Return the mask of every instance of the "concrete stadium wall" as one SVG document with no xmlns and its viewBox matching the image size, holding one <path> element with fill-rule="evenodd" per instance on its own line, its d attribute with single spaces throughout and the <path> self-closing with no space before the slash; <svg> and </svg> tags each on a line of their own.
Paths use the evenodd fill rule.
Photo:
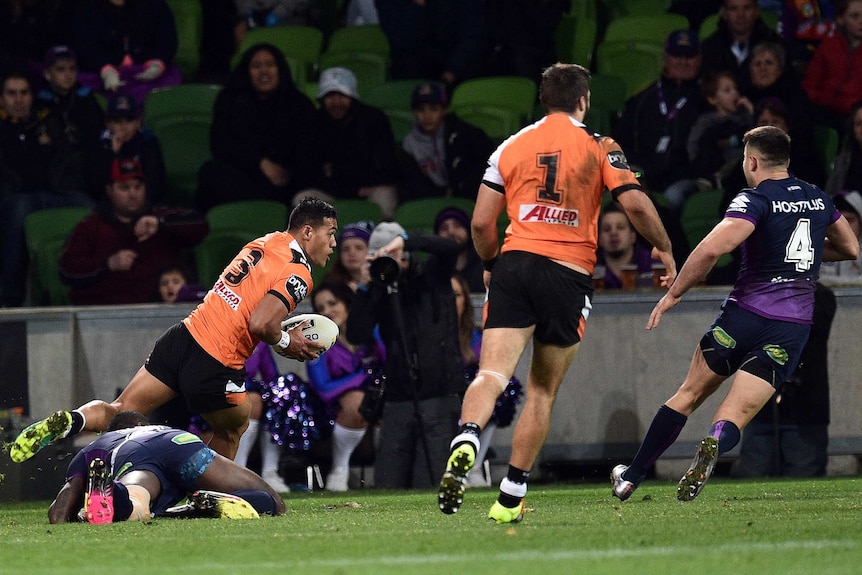
<svg viewBox="0 0 862 575">
<path fill-rule="evenodd" d="M 687 294 L 682 303 L 664 317 L 660 326 L 651 332 L 645 329 L 646 320 L 659 294 L 652 290 L 624 293 L 597 293 L 587 327 L 585 339 L 560 391 L 542 461 L 600 461 L 629 458 L 660 404 L 672 394 L 684 377 L 695 345 L 718 311 L 727 289 L 700 288 Z M 156 338 L 168 327 L 188 314 L 191 304 L 0 310 L 0 331 L 10 322 L 26 322 L 26 347 L 14 355 L 27 358 L 30 419 L 41 418 L 58 409 L 76 406 L 94 398 L 112 399 L 140 367 Z M 829 362 L 832 416 L 830 451 L 862 453 L 862 347 L 859 336 L 862 324 L 862 288 L 837 288 L 838 308 L 829 343 Z M 702 437 L 725 390 L 721 390 L 691 417 L 677 443 L 668 452 L 666 457 L 690 457 L 695 442 Z M 512 426 L 495 431 L 493 446 L 499 458 L 506 458 L 511 445 Z M 303 364 L 278 357 L 281 370 L 305 374 Z M 516 373 L 525 384 L 530 354 L 524 354 Z"/>
</svg>

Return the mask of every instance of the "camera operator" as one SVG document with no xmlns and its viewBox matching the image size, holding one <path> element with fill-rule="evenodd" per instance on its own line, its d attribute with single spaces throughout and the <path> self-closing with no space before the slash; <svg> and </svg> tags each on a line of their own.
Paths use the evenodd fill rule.
<svg viewBox="0 0 862 575">
<path fill-rule="evenodd" d="M 382 488 L 434 487 L 448 455 L 450 437 L 457 432 L 461 401 L 465 388 L 461 355 L 458 341 L 457 314 L 451 280 L 459 249 L 456 241 L 438 236 L 415 234 L 407 235 L 399 223 L 385 222 L 376 226 L 369 240 L 369 257 L 371 261 L 371 283 L 359 286 L 347 322 L 347 338 L 351 341 L 368 341 L 377 325 L 387 350 L 385 400 L 375 470 L 375 486 Z M 430 254 L 420 262 L 411 254 L 420 252 Z"/>
</svg>

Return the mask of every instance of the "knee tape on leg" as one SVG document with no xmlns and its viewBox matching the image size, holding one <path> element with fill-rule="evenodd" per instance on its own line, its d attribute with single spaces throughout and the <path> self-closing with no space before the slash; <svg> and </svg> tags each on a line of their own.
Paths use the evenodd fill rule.
<svg viewBox="0 0 862 575">
<path fill-rule="evenodd" d="M 477 373 L 477 377 L 484 374 L 492 377 L 496 379 L 502 386 L 504 388 L 507 386 L 510 378 L 509 378 L 498 372 L 493 371 L 489 370 L 484 370 L 480 369 Z"/>
<path fill-rule="evenodd" d="M 150 494 L 144 487 L 137 485 L 127 485 L 126 487 L 129 493 L 129 498 L 132 503 L 132 512 L 128 519 L 130 521 L 141 521 L 145 522 L 149 521 L 151 517 L 150 506 Z"/>
</svg>

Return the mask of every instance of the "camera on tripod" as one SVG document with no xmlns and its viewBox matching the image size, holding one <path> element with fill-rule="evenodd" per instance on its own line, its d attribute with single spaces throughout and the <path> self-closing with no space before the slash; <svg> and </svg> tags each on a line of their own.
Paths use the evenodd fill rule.
<svg viewBox="0 0 862 575">
<path fill-rule="evenodd" d="M 401 267 L 398 261 L 391 256 L 382 254 L 370 262 L 369 272 L 373 281 L 377 281 L 389 286 L 393 285 L 397 281 L 401 271 Z"/>
</svg>

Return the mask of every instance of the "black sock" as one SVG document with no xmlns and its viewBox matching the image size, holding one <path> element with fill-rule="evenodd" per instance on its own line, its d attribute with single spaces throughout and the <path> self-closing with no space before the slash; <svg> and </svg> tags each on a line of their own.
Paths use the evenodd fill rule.
<svg viewBox="0 0 862 575">
<path fill-rule="evenodd" d="M 83 430 L 85 423 L 83 415 L 77 411 L 71 411 L 70 414 L 72 418 L 71 428 L 66 437 L 70 437 L 75 435 L 79 433 Z"/>
<path fill-rule="evenodd" d="M 246 500 L 257 511 L 259 515 L 275 515 L 276 509 L 276 502 L 270 494 L 263 490 L 249 489 L 234 491 L 232 494 Z"/>
<path fill-rule="evenodd" d="M 644 438 L 638 451 L 627 470 L 622 474 L 622 478 L 637 485 L 643 480 L 646 472 L 664 452 L 676 439 L 687 421 L 687 417 L 663 404 L 656 414 Z"/>
<path fill-rule="evenodd" d="M 461 425 L 459 429 L 459 433 L 468 433 L 479 437 L 481 430 L 480 426 L 477 423 L 468 422 Z"/>
<path fill-rule="evenodd" d="M 498 497 L 499 503 L 505 507 L 512 508 L 520 504 L 521 500 L 526 492 L 526 483 L 528 482 L 530 471 L 520 469 L 510 465 L 507 474 L 506 478 L 501 484 L 501 488 Z M 513 488 L 510 490 L 519 492 L 512 494 L 504 491 L 505 487 Z"/>
<path fill-rule="evenodd" d="M 726 420 L 722 420 L 713 424 L 710 430 L 710 436 L 715 437 L 719 440 L 718 451 L 720 455 L 731 450 L 739 441 L 741 436 L 739 428 L 732 422 Z"/>
<path fill-rule="evenodd" d="M 133 505 L 131 501 L 127 487 L 119 482 L 113 481 L 113 502 L 114 514 L 112 522 L 127 521 L 133 512 Z"/>
</svg>

